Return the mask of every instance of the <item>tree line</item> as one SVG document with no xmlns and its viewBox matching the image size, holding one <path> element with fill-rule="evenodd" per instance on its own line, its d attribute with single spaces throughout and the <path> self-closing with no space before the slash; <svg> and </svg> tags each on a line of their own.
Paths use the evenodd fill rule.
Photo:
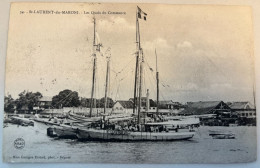
<svg viewBox="0 0 260 168">
<path fill-rule="evenodd" d="M 40 107 L 40 109 L 56 108 L 69 107 L 88 107 L 88 109 L 91 105 L 91 99 L 89 98 L 81 98 L 78 96 L 78 92 L 67 89 L 65 89 L 58 94 L 52 97 L 52 101 L 46 104 L 41 105 L 40 100 L 43 96 L 40 92 L 36 92 L 24 91 L 19 94 L 17 99 L 15 99 L 10 95 L 5 96 L 4 101 L 4 110 L 5 112 L 9 112 L 11 113 L 15 111 L 15 110 L 20 111 L 24 110 L 25 111 L 33 111 L 35 106 L 36 107 Z M 100 108 L 104 108 L 105 104 L 105 98 L 100 98 L 102 99 L 93 99 L 92 102 L 92 107 Z M 108 97 L 107 100 L 107 108 L 112 108 L 114 103 L 112 99 Z"/>
</svg>

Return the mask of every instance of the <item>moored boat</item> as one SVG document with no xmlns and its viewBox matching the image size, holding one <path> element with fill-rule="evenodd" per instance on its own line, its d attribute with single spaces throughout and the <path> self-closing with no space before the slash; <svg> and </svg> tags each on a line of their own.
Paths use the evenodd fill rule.
<svg viewBox="0 0 260 168">
<path fill-rule="evenodd" d="M 135 118 L 131 117 L 132 118 L 126 117 L 117 117 L 107 116 L 107 118 L 103 118 L 100 122 L 94 123 L 86 127 L 77 128 L 77 135 L 78 139 L 83 140 L 94 140 L 117 141 L 165 141 L 182 140 L 186 140 L 192 138 L 195 134 L 192 124 L 197 124 L 199 121 L 177 121 L 155 122 L 147 123 L 136 125 L 134 123 Z"/>
<path fill-rule="evenodd" d="M 216 135 L 212 135 L 213 139 L 235 139 L 235 135 L 233 134 L 220 134 Z"/>
<path fill-rule="evenodd" d="M 34 118 L 33 120 L 37 122 L 42 123 L 48 125 L 60 125 L 60 123 L 51 121 L 52 120 L 48 120 L 40 118 Z"/>
<path fill-rule="evenodd" d="M 57 137 L 62 138 L 75 139 L 77 138 L 77 134 L 76 133 L 77 127 L 66 125 L 61 125 L 57 126 L 53 126 L 53 130 L 57 135 Z"/>
<path fill-rule="evenodd" d="M 213 139 L 235 139 L 235 134 L 234 134 L 230 132 L 226 132 L 216 131 L 211 131 L 210 129 L 209 134 L 210 137 L 211 135 Z"/>
<path fill-rule="evenodd" d="M 34 126 L 34 122 L 26 118 L 18 117 L 15 116 L 11 117 L 9 122 L 11 123 L 20 125 L 25 126 Z"/>
<path fill-rule="evenodd" d="M 79 133 L 77 135 L 79 139 L 90 140 L 96 140 L 103 141 L 101 140 L 108 141 L 166 141 L 183 140 L 187 140 L 192 138 L 195 134 L 195 132 L 176 132 L 172 131 L 166 132 L 167 131 L 159 132 L 145 132 L 139 131 L 133 132 L 135 131 L 117 130 L 112 130 L 98 129 L 91 128 L 87 129 L 80 129 Z"/>
</svg>

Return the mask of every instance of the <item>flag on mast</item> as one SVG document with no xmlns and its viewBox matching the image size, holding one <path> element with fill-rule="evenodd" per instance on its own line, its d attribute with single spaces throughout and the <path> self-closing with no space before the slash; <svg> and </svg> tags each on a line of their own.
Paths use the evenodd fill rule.
<svg viewBox="0 0 260 168">
<path fill-rule="evenodd" d="M 137 6 L 138 18 L 140 19 L 144 19 L 146 21 L 147 14 L 144 12 Z"/>
</svg>

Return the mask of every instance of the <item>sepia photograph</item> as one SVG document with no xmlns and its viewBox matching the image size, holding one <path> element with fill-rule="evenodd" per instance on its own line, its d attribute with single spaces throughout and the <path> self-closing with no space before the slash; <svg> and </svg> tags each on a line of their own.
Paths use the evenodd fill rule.
<svg viewBox="0 0 260 168">
<path fill-rule="evenodd" d="M 13 2 L 10 7 L 5 76 L 3 132 L 2 149 L 3 163 L 90 163 L 139 164 L 178 164 L 246 163 L 257 161 L 257 125 L 254 43 L 252 7 L 244 5 L 182 5 L 138 3 L 51 3 Z"/>
</svg>

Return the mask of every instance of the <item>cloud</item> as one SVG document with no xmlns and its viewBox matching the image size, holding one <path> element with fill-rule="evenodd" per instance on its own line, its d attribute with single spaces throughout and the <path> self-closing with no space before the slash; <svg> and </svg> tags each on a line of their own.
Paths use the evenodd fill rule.
<svg viewBox="0 0 260 168">
<path fill-rule="evenodd" d="M 179 42 L 176 46 L 176 48 L 180 49 L 184 49 L 193 48 L 193 46 L 191 42 L 187 41 L 182 41 L 184 42 Z"/>
<path fill-rule="evenodd" d="M 143 48 L 147 50 L 154 50 L 155 48 L 164 49 L 170 48 L 170 45 L 169 45 L 167 40 L 162 38 L 156 38 L 156 39 L 149 41 L 145 41 L 143 44 Z"/>
<path fill-rule="evenodd" d="M 98 25 L 102 31 L 107 32 L 118 32 L 116 33 L 120 32 L 124 32 L 125 34 L 125 31 L 133 31 L 135 30 L 135 26 L 130 24 L 125 18 L 121 17 L 114 17 L 114 16 L 112 17 L 107 19 L 103 19 L 98 21 Z"/>
</svg>

